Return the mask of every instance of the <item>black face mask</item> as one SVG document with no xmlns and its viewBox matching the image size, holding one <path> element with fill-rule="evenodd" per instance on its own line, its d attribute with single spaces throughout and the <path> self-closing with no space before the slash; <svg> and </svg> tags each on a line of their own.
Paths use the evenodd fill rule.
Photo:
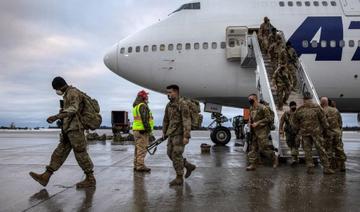
<svg viewBox="0 0 360 212">
<path fill-rule="evenodd" d="M 296 110 L 296 108 L 291 108 L 291 111 L 295 112 Z"/>
<path fill-rule="evenodd" d="M 251 106 L 253 106 L 255 102 L 255 100 L 251 99 L 250 98 L 249 102 Z"/>
</svg>

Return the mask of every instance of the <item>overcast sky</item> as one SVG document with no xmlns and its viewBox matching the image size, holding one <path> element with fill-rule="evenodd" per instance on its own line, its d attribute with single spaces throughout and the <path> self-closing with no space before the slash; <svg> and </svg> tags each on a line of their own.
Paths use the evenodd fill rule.
<svg viewBox="0 0 360 212">
<path fill-rule="evenodd" d="M 185 0 L 109 0 L 105 1 L 75 0 L 1 0 L 0 5 L 0 124 L 6 126 L 13 122 L 18 126 L 49 126 L 45 121 L 48 116 L 57 112 L 59 98 L 55 93 L 51 86 L 52 79 L 57 76 L 62 76 L 71 84 L 86 92 L 100 102 L 104 121 L 103 125 L 110 125 L 110 110 L 126 110 L 130 112 L 135 95 L 141 88 L 123 79 L 109 71 L 103 63 L 103 56 L 107 49 L 123 38 L 165 17 L 180 6 Z M 150 91 L 150 104 L 157 124 L 161 123 L 164 107 L 167 102 L 166 96 Z M 225 108 L 224 113 L 230 117 L 243 112 L 238 109 Z M 351 115 L 347 118 L 349 125 L 355 125 L 354 115 Z M 204 114 L 208 124 L 210 115 Z"/>
</svg>

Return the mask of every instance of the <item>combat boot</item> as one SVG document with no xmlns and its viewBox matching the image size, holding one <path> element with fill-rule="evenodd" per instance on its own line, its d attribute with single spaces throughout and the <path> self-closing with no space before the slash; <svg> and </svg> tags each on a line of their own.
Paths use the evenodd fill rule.
<svg viewBox="0 0 360 212">
<path fill-rule="evenodd" d="M 344 161 L 340 161 L 338 164 L 339 170 L 342 172 L 346 172 L 346 168 L 345 163 Z"/>
<path fill-rule="evenodd" d="M 336 172 L 330 168 L 324 168 L 323 173 L 323 174 L 328 175 L 333 174 Z"/>
<path fill-rule="evenodd" d="M 256 170 L 256 166 L 254 164 L 250 164 L 246 169 L 246 171 L 255 171 Z"/>
<path fill-rule="evenodd" d="M 273 168 L 277 168 L 279 164 L 278 157 L 276 154 L 273 154 Z"/>
<path fill-rule="evenodd" d="M 76 187 L 79 188 L 83 188 L 96 187 L 96 180 L 93 174 L 93 173 L 89 174 L 86 174 L 86 178 L 82 181 L 76 184 Z"/>
<path fill-rule="evenodd" d="M 151 169 L 147 167 L 142 167 L 144 168 L 135 169 L 135 171 L 140 172 L 151 172 Z"/>
<path fill-rule="evenodd" d="M 169 183 L 170 186 L 179 186 L 183 185 L 183 180 L 184 182 L 183 177 L 182 175 L 177 175 L 176 178 Z"/>
<path fill-rule="evenodd" d="M 186 161 L 186 159 L 184 159 L 184 166 L 186 170 L 185 178 L 191 177 L 190 176 L 193 170 L 194 171 L 196 168 L 196 166 Z"/>
<path fill-rule="evenodd" d="M 45 188 L 48 183 L 50 178 L 53 173 L 47 170 L 42 174 L 38 174 L 33 172 L 30 172 L 29 174 L 32 178 L 43 186 L 44 186 Z"/>
</svg>

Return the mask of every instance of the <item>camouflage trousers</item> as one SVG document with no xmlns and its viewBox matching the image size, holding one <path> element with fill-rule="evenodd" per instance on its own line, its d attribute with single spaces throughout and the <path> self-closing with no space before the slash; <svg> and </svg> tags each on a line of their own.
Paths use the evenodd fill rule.
<svg viewBox="0 0 360 212">
<path fill-rule="evenodd" d="M 61 134 L 60 138 L 60 142 L 57 147 L 52 154 L 50 164 L 46 168 L 48 171 L 53 172 L 57 171 L 60 168 L 67 158 L 72 149 L 73 149 L 75 157 L 79 165 L 86 174 L 93 173 L 93 164 L 87 151 L 87 145 L 85 136 L 83 131 L 75 130 Z"/>
<path fill-rule="evenodd" d="M 295 133 L 286 132 L 286 141 L 287 145 L 290 149 L 291 150 L 291 154 L 294 159 L 298 157 L 299 153 L 300 142 Z"/>
<path fill-rule="evenodd" d="M 289 76 L 291 77 L 291 84 L 292 88 L 296 88 L 298 83 L 297 80 L 297 69 L 295 65 L 293 64 L 289 64 L 288 63 L 287 68 L 289 72 Z"/>
<path fill-rule="evenodd" d="M 268 134 L 262 133 L 258 135 L 252 133 L 252 138 L 250 147 L 250 151 L 248 154 L 248 159 L 250 164 L 256 164 L 257 161 L 261 161 L 260 160 L 259 156 L 262 155 L 272 160 L 275 155 L 274 151 L 269 147 L 268 136 Z"/>
<path fill-rule="evenodd" d="M 145 168 L 145 157 L 147 153 L 147 151 L 146 149 L 149 143 L 149 137 L 150 137 L 149 133 L 144 133 L 142 134 L 138 131 L 134 131 L 133 134 L 134 134 L 135 142 L 134 161 L 134 168 L 137 169 Z"/>
<path fill-rule="evenodd" d="M 281 108 L 282 108 L 284 103 L 288 100 L 291 91 L 289 90 L 290 88 L 286 86 L 282 85 L 276 86 L 277 90 L 277 99 L 278 107 Z"/>
<path fill-rule="evenodd" d="M 306 136 L 302 136 L 302 143 L 303 149 L 305 153 L 305 159 L 307 168 L 308 167 L 314 167 L 314 164 L 312 152 L 313 145 L 315 145 L 315 147 L 319 155 L 320 159 L 321 162 L 324 168 L 329 168 L 330 164 L 329 163 L 329 159 L 326 152 L 325 148 L 323 146 L 324 141 L 321 135 L 308 135 Z"/>
<path fill-rule="evenodd" d="M 259 37 L 260 44 L 261 50 L 263 50 L 264 52 L 268 52 L 267 51 L 269 47 L 268 37 Z"/>
<path fill-rule="evenodd" d="M 183 154 L 185 147 L 185 146 L 183 143 L 183 137 L 182 135 L 179 135 L 175 136 L 169 137 L 167 145 L 167 154 L 170 159 L 173 162 L 173 166 L 175 170 L 177 175 L 182 176 L 184 173 L 184 167 L 187 167 L 189 163 L 184 157 L 183 159 Z"/>
<path fill-rule="evenodd" d="M 346 161 L 347 158 L 343 148 L 343 143 L 341 139 L 341 134 L 339 133 L 328 133 L 330 134 L 326 136 L 326 141 L 324 145 L 324 147 L 326 151 L 330 161 L 337 161 L 342 162 Z"/>
</svg>

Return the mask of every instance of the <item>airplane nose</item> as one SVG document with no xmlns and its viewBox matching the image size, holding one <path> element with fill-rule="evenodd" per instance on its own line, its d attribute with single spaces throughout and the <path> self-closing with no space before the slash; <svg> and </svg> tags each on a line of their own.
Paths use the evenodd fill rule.
<svg viewBox="0 0 360 212">
<path fill-rule="evenodd" d="M 118 45 L 114 45 L 105 55 L 104 58 L 104 63 L 110 70 L 114 72 L 117 71 L 117 62 L 118 54 Z"/>
</svg>

